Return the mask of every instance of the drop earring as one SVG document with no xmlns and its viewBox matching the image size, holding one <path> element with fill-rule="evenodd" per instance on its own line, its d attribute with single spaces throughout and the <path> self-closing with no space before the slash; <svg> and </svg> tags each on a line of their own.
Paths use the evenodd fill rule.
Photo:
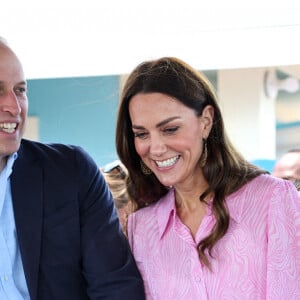
<svg viewBox="0 0 300 300">
<path fill-rule="evenodd" d="M 153 172 L 140 160 L 140 164 L 142 172 L 144 175 L 149 175 Z"/>
</svg>

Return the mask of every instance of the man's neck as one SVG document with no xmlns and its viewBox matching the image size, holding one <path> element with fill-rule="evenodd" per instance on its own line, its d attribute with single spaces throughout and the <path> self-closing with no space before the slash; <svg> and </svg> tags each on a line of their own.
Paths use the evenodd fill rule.
<svg viewBox="0 0 300 300">
<path fill-rule="evenodd" d="M 1 157 L 0 155 L 0 174 L 4 168 L 6 164 L 8 156 L 7 158 L 7 156 Z"/>
</svg>

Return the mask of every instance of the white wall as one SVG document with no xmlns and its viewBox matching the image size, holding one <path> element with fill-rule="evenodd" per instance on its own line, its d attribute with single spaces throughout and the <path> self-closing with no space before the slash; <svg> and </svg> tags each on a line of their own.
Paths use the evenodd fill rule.
<svg viewBox="0 0 300 300">
<path fill-rule="evenodd" d="M 219 70 L 218 75 L 218 93 L 220 100 L 220 104 L 223 112 L 225 127 L 230 138 L 233 143 L 237 148 L 248 160 L 263 159 L 275 159 L 276 155 L 275 99 L 268 98 L 264 92 L 264 75 L 268 68 L 249 68 L 245 69 Z"/>
</svg>

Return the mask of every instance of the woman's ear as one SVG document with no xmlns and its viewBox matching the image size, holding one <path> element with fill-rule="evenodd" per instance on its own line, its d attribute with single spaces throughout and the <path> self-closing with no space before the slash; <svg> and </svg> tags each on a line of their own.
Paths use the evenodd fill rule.
<svg viewBox="0 0 300 300">
<path fill-rule="evenodd" d="M 213 124 L 214 114 L 214 110 L 213 106 L 209 105 L 207 105 L 203 110 L 201 117 L 200 117 L 202 125 L 203 133 L 203 138 L 207 139 L 211 130 Z"/>
</svg>

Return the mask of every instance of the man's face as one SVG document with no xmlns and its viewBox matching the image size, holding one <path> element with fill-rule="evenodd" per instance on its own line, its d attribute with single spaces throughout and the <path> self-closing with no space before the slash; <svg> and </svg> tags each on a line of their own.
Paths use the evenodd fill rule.
<svg viewBox="0 0 300 300">
<path fill-rule="evenodd" d="M 273 174 L 274 176 L 290 180 L 293 182 L 298 181 L 300 180 L 300 152 L 289 152 L 285 154 L 277 161 L 277 162 L 274 167 Z"/>
<path fill-rule="evenodd" d="M 27 86 L 21 63 L 15 55 L 6 47 L 0 44 L 0 170 L 4 166 L 7 156 L 15 152 L 19 149 L 21 139 L 24 132 L 28 109 L 28 102 L 26 93 L 27 91 Z"/>
</svg>

